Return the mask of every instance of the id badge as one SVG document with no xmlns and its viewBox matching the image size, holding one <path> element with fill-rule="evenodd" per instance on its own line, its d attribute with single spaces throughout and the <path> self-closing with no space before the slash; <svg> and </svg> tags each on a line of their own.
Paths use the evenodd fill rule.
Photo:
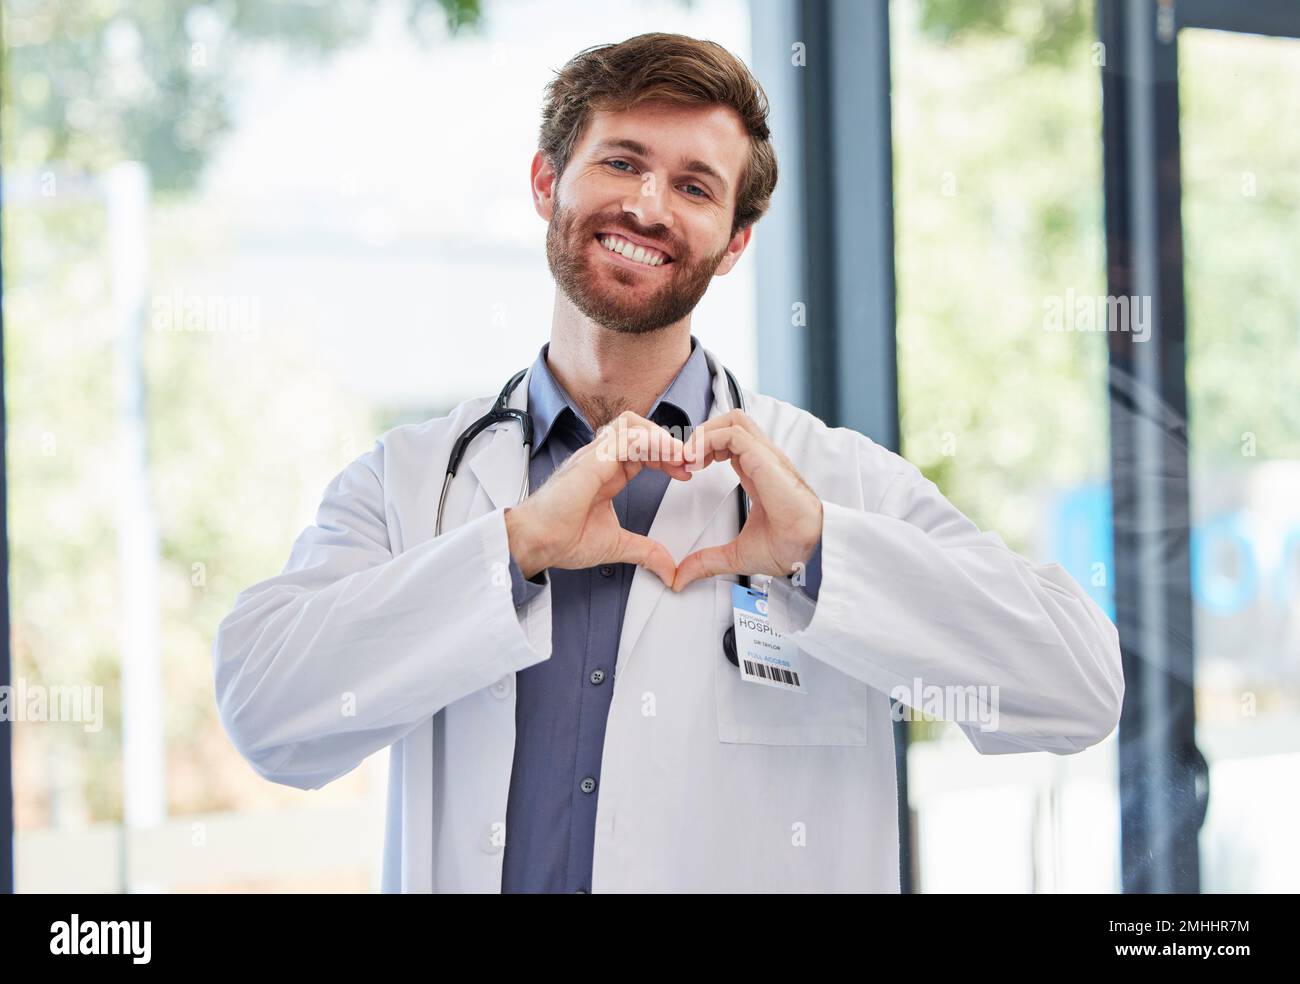
<svg viewBox="0 0 1300 984">
<path fill-rule="evenodd" d="M 767 594 L 733 583 L 732 588 L 733 620 L 740 674 L 743 680 L 793 693 L 807 693 L 801 671 L 801 652 L 794 643 L 777 634 L 770 626 Z"/>
</svg>

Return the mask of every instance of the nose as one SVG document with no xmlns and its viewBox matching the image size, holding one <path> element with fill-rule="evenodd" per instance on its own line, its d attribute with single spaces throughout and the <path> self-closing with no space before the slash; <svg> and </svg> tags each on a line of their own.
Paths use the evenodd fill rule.
<svg viewBox="0 0 1300 984">
<path fill-rule="evenodd" d="M 661 225 L 667 228 L 672 228 L 673 220 L 665 181 L 658 172 L 650 171 L 645 173 L 637 190 L 624 203 L 625 212 L 631 213 L 643 227 Z"/>
</svg>

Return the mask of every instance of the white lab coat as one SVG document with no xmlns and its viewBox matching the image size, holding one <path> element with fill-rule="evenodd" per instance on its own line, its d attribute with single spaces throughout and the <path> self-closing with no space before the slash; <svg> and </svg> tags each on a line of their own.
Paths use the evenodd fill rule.
<svg viewBox="0 0 1300 984">
<path fill-rule="evenodd" d="M 823 580 L 815 603 L 783 577 L 771 582 L 770 617 L 802 650 L 807 695 L 742 682 L 720 642 L 731 617 L 729 578 L 702 579 L 676 595 L 644 568 L 635 572 L 621 632 L 601 765 L 592 892 L 799 891 L 899 891 L 895 758 L 888 693 L 897 686 L 998 686 L 998 730 L 959 725 L 980 752 L 1077 752 L 1105 738 L 1117 725 L 1124 688 L 1116 628 L 1058 564 L 1032 565 L 960 514 L 912 464 L 851 429 L 830 427 L 792 404 L 744 390 L 747 412 L 791 460 L 824 503 Z M 387 892 L 499 892 L 515 736 L 515 673 L 551 656 L 550 587 L 519 611 L 513 606 L 503 509 L 515 504 L 524 465 L 517 423 L 495 425 L 473 443 L 448 495 L 443 536 L 433 538 L 438 498 L 451 445 L 494 398 L 465 401 L 447 416 L 391 430 L 329 483 L 314 524 L 297 537 L 284 572 L 244 590 L 219 627 L 214 646 L 215 689 L 221 720 L 234 744 L 262 777 L 303 789 L 320 789 L 384 747 L 391 748 L 382 888 Z M 683 482 L 670 482 L 649 533 L 679 561 L 692 551 L 736 536 L 736 471 L 721 461 Z M 730 409 L 730 395 L 716 358 L 706 350 L 714 385 L 713 416 Z M 528 380 L 524 377 L 510 403 L 525 406 Z"/>
</svg>

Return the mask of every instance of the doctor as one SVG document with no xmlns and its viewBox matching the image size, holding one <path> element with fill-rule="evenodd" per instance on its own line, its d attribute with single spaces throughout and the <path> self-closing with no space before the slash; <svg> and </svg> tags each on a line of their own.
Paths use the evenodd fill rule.
<svg viewBox="0 0 1300 984">
<path fill-rule="evenodd" d="M 691 334 L 691 313 L 712 280 L 737 264 L 777 180 L 762 91 L 741 62 L 715 44 L 658 33 L 579 53 L 549 83 L 530 186 L 557 286 L 550 340 L 499 405 L 531 415 L 532 443 L 525 449 L 519 417 L 500 413 L 463 448 L 463 466 L 443 485 L 457 439 L 498 402 L 490 396 L 465 401 L 447 416 L 391 430 L 329 483 L 314 524 L 298 536 L 283 572 L 243 591 L 219 626 L 213 654 L 219 714 L 234 744 L 265 779 L 317 790 L 384 748 L 391 750 L 383 886 L 389 892 L 899 891 L 897 816 L 890 694 L 979 693 L 980 719 L 951 715 L 980 753 L 1079 752 L 1116 727 L 1124 688 L 1116 628 L 1058 564 L 1033 565 L 966 518 L 910 463 L 860 434 L 748 389 L 733 391 L 721 362 Z M 753 681 L 723 651 L 737 581 L 752 575 L 771 629 L 797 650 L 799 688 Z"/>
</svg>

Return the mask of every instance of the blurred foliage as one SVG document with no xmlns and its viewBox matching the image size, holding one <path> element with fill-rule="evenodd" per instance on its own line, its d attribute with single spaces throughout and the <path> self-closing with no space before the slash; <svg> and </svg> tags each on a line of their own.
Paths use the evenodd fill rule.
<svg viewBox="0 0 1300 984">
<path fill-rule="evenodd" d="M 381 0 L 344 0 L 337 2 L 242 0 L 131 2 L 127 0 L 4 0 L 6 60 L 3 99 L 6 167 L 19 170 L 36 169 L 49 160 L 74 169 L 97 171 L 120 160 L 140 160 L 148 166 L 156 190 L 192 189 L 215 143 L 230 125 L 230 108 L 241 55 L 252 46 L 267 43 L 312 57 L 331 55 L 366 38 Z M 442 28 L 454 35 L 480 26 L 480 0 L 404 0 L 407 26 L 415 37 L 431 41 Z"/>
<path fill-rule="evenodd" d="M 93 179 L 121 160 L 143 160 L 154 190 L 150 295 L 162 296 L 230 248 L 218 215 L 193 213 L 189 193 L 228 127 L 242 57 L 259 44 L 322 59 L 364 40 L 383 2 L 154 2 L 5 0 L 4 166 L 7 179 L 59 174 L 37 197 L 12 196 L 4 207 L 5 338 L 13 673 L 30 684 L 103 686 L 105 722 L 98 733 L 70 723 L 17 729 L 14 750 L 18 829 L 121 819 L 120 582 L 117 502 L 119 427 L 115 345 L 103 199 L 64 193 L 78 171 Z M 161 551 L 159 597 L 170 808 L 174 814 L 248 803 L 246 775 L 229 770 L 232 753 L 214 710 L 209 652 L 214 628 L 238 590 L 281 569 L 285 545 L 306 525 L 328 477 L 367 447 L 377 432 L 374 415 L 321 376 L 288 338 L 309 326 L 279 324 L 259 337 L 206 333 L 147 332 L 145 342 L 149 467 Z M 407 29 L 425 43 L 479 27 L 479 0 L 400 0 Z M 292 791 L 262 783 L 256 794 L 266 801 L 287 799 Z M 241 468 L 231 470 L 229 450 L 239 447 Z M 249 473 L 274 480 L 242 481 Z"/>
<path fill-rule="evenodd" d="M 1079 294 L 1105 293 L 1097 68 L 1090 63 L 1090 4 L 1070 2 L 907 0 L 891 4 L 898 361 L 901 451 L 974 522 L 1001 535 L 1013 549 L 1032 557 L 1045 520 L 1038 497 L 1046 490 L 1101 480 L 1107 473 L 1104 335 L 1044 333 L 1043 300 L 1072 288 Z M 918 718 L 907 726 L 913 742 L 961 737 L 955 724 Z"/>
<path fill-rule="evenodd" d="M 1034 536 L 1043 524 L 1036 496 L 1049 489 L 1103 480 L 1109 468 L 1105 392 L 1106 338 L 1098 333 L 1048 333 L 1043 329 L 1044 303 L 1049 296 L 1105 294 L 1098 68 L 1091 62 L 1091 5 L 1009 0 L 988 4 L 938 0 L 892 4 L 899 385 L 903 451 L 963 512 L 1022 552 L 1034 554 Z"/>
<path fill-rule="evenodd" d="M 1043 300 L 1065 293 L 1104 294 L 1098 68 L 1091 62 L 1091 3 L 1056 0 L 897 0 L 892 5 L 899 361 L 903 451 L 970 517 L 1025 552 L 1042 523 L 1035 496 L 1042 490 L 1104 480 L 1108 465 L 1104 335 L 1044 333 Z M 4 205 L 9 494 L 15 674 L 35 683 L 82 682 L 105 687 L 105 731 L 89 735 L 76 726 L 16 729 L 15 762 L 20 828 L 121 817 L 119 590 L 116 487 L 118 430 L 113 321 L 102 202 L 55 198 Z M 261 335 L 149 332 L 146 339 L 150 472 L 162 551 L 160 612 L 165 680 L 169 807 L 176 813 L 288 801 L 302 794 L 230 772 L 234 754 L 215 717 L 209 656 L 213 629 L 238 590 L 277 571 L 330 476 L 366 448 L 377 432 L 377 417 L 310 364 L 293 334 L 312 326 L 279 324 Z M 98 172 L 122 159 L 143 159 L 159 192 L 151 217 L 151 294 L 161 295 L 230 255 L 230 229 L 189 191 L 228 126 L 240 55 L 263 43 L 322 58 L 364 39 L 379 0 L 327 3 L 5 2 L 4 165 L 11 174 L 52 168 Z M 1300 297 L 1290 239 L 1300 200 L 1300 128 L 1277 126 L 1296 117 L 1300 86 L 1284 60 L 1223 46 L 1197 54 L 1185 93 L 1190 388 L 1197 447 L 1227 459 L 1243 429 L 1259 433 L 1261 453 L 1297 456 Z M 478 0 L 404 0 L 408 26 L 421 38 L 472 30 L 480 23 Z M 349 794 L 344 780 L 312 795 L 317 800 Z M 941 724 L 913 722 L 915 736 L 935 734 Z M 1243 194 L 1245 174 L 1257 177 L 1257 194 Z"/>
<path fill-rule="evenodd" d="M 1107 337 L 1102 333 L 1044 333 L 1044 302 L 1072 290 L 1077 297 L 1106 295 L 1099 86 L 1089 3 L 1044 5 L 1020 0 L 970 4 L 961 0 L 920 0 L 892 3 L 899 379 L 903 450 L 978 526 L 999 532 L 1013 548 L 1043 562 L 1054 560 L 1052 491 L 1108 482 Z M 1271 459 L 1300 459 L 1300 285 L 1294 234 L 1300 215 L 1300 64 L 1295 40 L 1185 30 L 1179 40 L 1189 436 L 1194 477 L 1218 485 Z M 1242 452 L 1246 435 L 1255 440 L 1253 459 Z M 934 736 L 913 722 L 913 737 Z"/>
<path fill-rule="evenodd" d="M 1026 63 L 1046 62 L 1065 65 L 1081 43 L 1095 40 L 1090 4 L 1069 0 L 1039 0 L 1030 4 L 1019 0 L 919 0 L 919 26 L 930 40 L 945 44 L 986 41 L 992 39 L 1009 41 L 1019 50 Z"/>
<path fill-rule="evenodd" d="M 1247 468 L 1255 462 L 1243 454 L 1243 435 L 1253 435 L 1255 459 L 1300 459 L 1300 293 L 1296 277 L 1300 256 L 1294 232 L 1300 225 L 1300 42 L 1207 31 L 1186 31 L 1180 39 L 1180 108 L 1190 441 L 1195 461 L 1221 468 Z"/>
<path fill-rule="evenodd" d="M 116 477 L 111 330 L 101 302 L 107 276 L 98 256 L 105 231 L 103 210 L 54 198 L 39 211 L 6 202 L 4 210 L 6 427 L 13 676 L 32 685 L 103 686 L 104 730 L 92 733 L 71 722 L 15 729 L 14 763 L 18 821 L 31 820 L 32 794 L 39 796 L 42 814 L 63 823 L 112 815 L 119 811 L 120 729 L 116 513 L 112 493 Z"/>
<path fill-rule="evenodd" d="M 122 545 L 117 539 L 120 442 L 113 315 L 104 254 L 104 210 L 100 204 L 57 199 L 39 204 L 5 205 L 7 438 L 14 674 L 31 684 L 103 686 L 105 721 L 99 733 L 64 724 L 17 729 L 14 754 L 19 827 L 121 819 L 120 587 Z M 210 657 L 213 632 L 239 590 L 282 569 L 288 544 L 308 523 L 328 479 L 369 446 L 378 432 L 376 416 L 312 363 L 299 334 L 310 326 L 279 323 L 252 334 L 147 330 L 145 341 L 150 489 L 161 554 L 158 582 L 169 805 L 173 814 L 248 805 L 249 772 L 228 768 L 237 759 L 215 714 Z M 221 216 L 197 206 L 175 203 L 152 211 L 152 295 L 163 297 L 230 247 Z M 258 782 L 260 802 L 284 802 L 295 792 Z M 345 782 L 326 799 L 348 793 Z"/>
</svg>

